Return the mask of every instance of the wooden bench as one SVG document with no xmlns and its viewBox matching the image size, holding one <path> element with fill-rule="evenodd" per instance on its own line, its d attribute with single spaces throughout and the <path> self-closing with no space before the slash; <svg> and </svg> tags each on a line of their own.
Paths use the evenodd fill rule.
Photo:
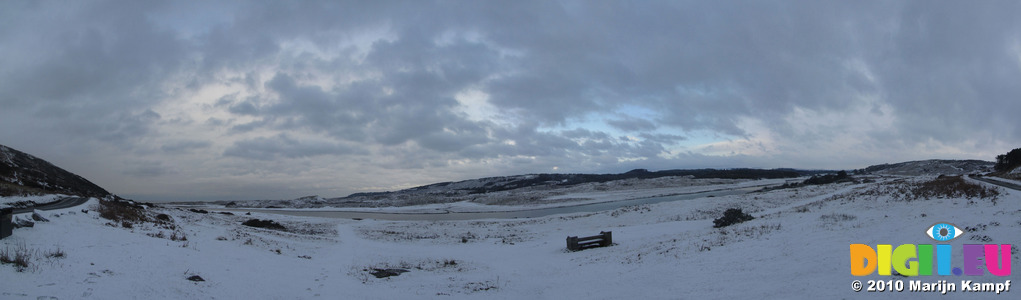
<svg viewBox="0 0 1021 300">
<path fill-rule="evenodd" d="M 576 236 L 567 236 L 567 249 L 571 251 L 578 251 L 590 248 L 610 246 L 612 243 L 612 231 L 601 231 L 599 235 L 580 238 Z"/>
</svg>

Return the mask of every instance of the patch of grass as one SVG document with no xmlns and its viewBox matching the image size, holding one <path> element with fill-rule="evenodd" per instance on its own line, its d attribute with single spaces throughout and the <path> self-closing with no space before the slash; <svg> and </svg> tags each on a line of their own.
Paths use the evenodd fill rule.
<svg viewBox="0 0 1021 300">
<path fill-rule="evenodd" d="M 48 258 L 62 258 L 66 257 L 66 253 L 60 248 L 59 247 L 54 250 L 48 251 L 44 253 L 44 256 Z"/>
<path fill-rule="evenodd" d="M 738 235 L 746 237 L 757 237 L 766 235 L 775 231 L 781 230 L 782 226 L 779 222 L 774 224 L 762 224 L 758 226 L 746 226 L 733 229 L 729 234 Z M 728 234 L 727 230 L 719 232 L 724 235 Z"/>
<path fill-rule="evenodd" d="M 840 213 L 831 213 L 833 214 L 821 215 L 819 219 L 825 222 L 830 222 L 834 223 L 842 221 L 849 221 L 857 219 L 857 217 L 853 215 L 844 214 Z"/>
<path fill-rule="evenodd" d="M 101 217 L 112 221 L 136 223 L 149 221 L 149 217 L 146 215 L 144 210 L 139 206 L 125 201 L 109 200 L 100 200 L 99 206 L 97 210 L 100 214 Z M 123 226 L 129 228 L 131 227 Z"/>
<path fill-rule="evenodd" d="M 941 176 L 931 180 L 919 182 L 913 182 L 903 179 L 880 183 L 863 191 L 859 195 L 868 199 L 878 199 L 878 197 L 886 195 L 897 201 L 931 200 L 933 198 L 965 198 L 971 200 L 968 204 L 974 204 L 973 199 L 989 199 L 995 205 L 1000 194 L 998 189 L 967 182 L 960 176 Z"/>
<path fill-rule="evenodd" d="M 7 182 L 0 182 L 0 197 L 23 196 L 33 196 L 49 194 L 53 194 L 53 192 L 37 188 L 25 186 Z"/>
<path fill-rule="evenodd" d="M 837 230 L 843 228 L 849 227 L 854 228 L 861 228 L 861 222 L 851 222 L 857 220 L 857 216 L 853 215 L 846 214 L 840 213 L 832 213 L 830 214 L 826 214 L 819 217 L 820 222 L 822 223 L 821 227 L 826 229 L 833 230 Z"/>
<path fill-rule="evenodd" d="M 16 245 L 13 250 L 9 247 L 0 252 L 0 263 L 7 264 L 13 264 L 18 272 L 22 272 L 29 268 L 33 252 L 23 244 Z"/>
<path fill-rule="evenodd" d="M 174 231 L 169 238 L 172 241 L 187 241 L 187 239 L 186 235 L 182 232 Z"/>
<path fill-rule="evenodd" d="M 19 244 L 13 247 L 8 246 L 0 252 L 0 263 L 7 264 L 13 264 L 17 272 L 22 272 L 37 267 L 32 261 L 34 258 L 39 257 L 39 251 L 36 249 L 30 249 L 24 244 Z M 42 256 L 49 259 L 62 258 L 66 257 L 66 253 L 59 247 L 54 250 L 48 251 L 43 253 Z"/>
<path fill-rule="evenodd" d="M 931 198 L 978 198 L 982 199 L 987 198 L 995 198 L 999 196 L 999 191 L 994 188 L 990 188 L 980 185 L 966 182 L 961 176 L 942 176 L 933 180 L 914 184 L 910 189 L 915 198 L 923 198 L 927 200 Z"/>
</svg>

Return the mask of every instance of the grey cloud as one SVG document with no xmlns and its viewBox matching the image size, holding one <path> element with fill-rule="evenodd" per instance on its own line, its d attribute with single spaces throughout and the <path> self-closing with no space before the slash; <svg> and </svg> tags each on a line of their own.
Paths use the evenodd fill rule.
<svg viewBox="0 0 1021 300">
<path fill-rule="evenodd" d="M 183 153 L 187 153 L 199 149 L 204 149 L 208 148 L 212 146 L 212 142 L 203 140 L 179 140 L 175 141 L 168 142 L 161 146 L 160 149 L 165 152 L 178 154 Z"/>
<path fill-rule="evenodd" d="M 163 163 L 158 161 L 139 161 L 137 162 L 126 163 L 128 168 L 122 172 L 125 175 L 136 177 L 158 177 L 175 173 L 170 167 L 163 165 Z"/>
<path fill-rule="evenodd" d="M 610 120 L 606 122 L 610 125 L 618 129 L 626 131 L 648 131 L 656 129 L 656 124 L 648 120 L 635 118 L 626 118 L 622 119 Z"/>
<path fill-rule="evenodd" d="M 638 135 L 643 139 L 650 140 L 662 144 L 671 144 L 689 139 L 685 136 L 670 134 L 652 134 L 644 133 Z"/>
<path fill-rule="evenodd" d="M 279 158 L 300 158 L 331 155 L 336 156 L 355 154 L 366 154 L 357 149 L 343 144 L 326 141 L 300 140 L 291 137 L 285 134 L 281 134 L 273 137 L 262 137 L 243 140 L 236 142 L 224 151 L 223 156 L 236 157 L 260 160 L 271 160 Z"/>
<path fill-rule="evenodd" d="M 1006 2 L 960 3 L 939 1 L 859 2 L 806 1 L 766 2 L 653 1 L 640 3 L 572 1 L 373 2 L 337 1 L 179 3 L 103 1 L 81 3 L 0 1 L 0 118 L 4 127 L 30 126 L 34 138 L 19 137 L 19 130 L 0 130 L 0 139 L 24 141 L 40 150 L 55 141 L 79 145 L 92 154 L 115 148 L 134 155 L 157 155 L 197 157 L 193 165 L 211 165 L 226 156 L 236 163 L 236 174 L 257 174 L 273 160 L 356 156 L 366 169 L 445 168 L 448 161 L 507 161 L 508 171 L 535 172 L 558 166 L 560 170 L 601 171 L 618 168 L 762 166 L 774 156 L 678 154 L 676 145 L 692 143 L 691 131 L 734 141 L 765 132 L 778 139 L 788 157 L 811 156 L 818 163 L 838 137 L 880 117 L 894 125 L 861 131 L 853 147 L 875 151 L 907 151 L 929 145 L 980 151 L 1021 141 L 1021 125 L 1014 114 L 1021 110 L 1020 23 L 1014 15 L 1021 4 Z M 466 89 L 484 92 L 492 113 L 467 116 L 455 97 Z M 823 125 L 806 125 L 791 119 L 794 113 L 835 115 Z M 189 134 L 198 127 L 221 139 L 195 140 Z M 159 174 L 157 164 L 134 168 L 135 174 Z M 220 90 L 216 85 L 231 85 L 228 95 L 198 100 Z M 603 125 L 579 130 L 580 123 L 594 121 Z M 202 112 L 185 116 L 200 101 Z M 863 107 L 872 115 L 852 115 Z M 643 113 L 641 118 L 627 112 L 633 108 Z M 249 165 L 238 159 L 263 160 Z M 227 149 L 209 155 L 205 149 Z M 659 157 L 669 150 L 677 157 Z"/>
<path fill-rule="evenodd" d="M 4 18 L 17 28 L 28 29 L 32 31 L 7 32 L 0 36 L 0 44 L 19 46 L 0 48 L 0 62 L 7 70 L 0 74 L 0 101 L 5 108 L 31 112 L 58 128 L 71 128 L 71 139 L 87 138 L 93 134 L 98 134 L 100 139 L 115 143 L 119 146 L 130 146 L 131 139 L 148 133 L 140 123 L 152 118 L 150 106 L 162 100 L 166 95 L 160 87 L 179 67 L 186 54 L 186 46 L 171 33 L 154 27 L 144 16 L 145 12 L 158 9 L 145 3 L 91 3 L 81 6 L 68 6 L 58 3 L 41 2 L 34 5 L 21 7 L 16 13 Z M 17 2 L 5 4 L 17 6 Z"/>
</svg>

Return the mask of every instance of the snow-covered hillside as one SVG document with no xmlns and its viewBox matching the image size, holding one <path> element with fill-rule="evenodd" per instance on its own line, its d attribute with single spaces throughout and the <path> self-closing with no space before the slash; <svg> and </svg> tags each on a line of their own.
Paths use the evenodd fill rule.
<svg viewBox="0 0 1021 300">
<path fill-rule="evenodd" d="M 991 171 L 994 164 L 993 162 L 974 160 L 941 160 L 934 159 L 930 160 L 913 161 L 891 164 L 885 164 L 870 166 L 864 170 L 875 174 L 894 175 L 919 176 L 958 175 Z"/>
<path fill-rule="evenodd" d="M 82 177 L 67 171 L 37 157 L 8 147 L 0 144 L 0 197 L 7 196 L 20 196 L 54 194 L 78 195 L 88 197 L 104 197 L 111 194 L 107 191 Z"/>
<path fill-rule="evenodd" d="M 966 231 L 961 238 L 951 241 L 954 259 L 961 257 L 962 244 L 1013 243 L 1011 257 L 1015 267 L 1020 262 L 1017 243 L 1021 238 L 1021 194 L 976 182 L 1001 193 L 994 197 L 941 196 L 921 197 L 931 177 L 922 177 L 788 188 L 757 193 L 635 206 L 600 212 L 560 215 L 528 219 L 455 221 L 397 221 L 325 219 L 264 214 L 196 213 L 181 209 L 151 208 L 149 214 L 166 214 L 169 222 L 137 224 L 128 229 L 97 216 L 95 200 L 85 207 L 43 213 L 52 221 L 16 230 L 14 236 L 0 241 L 0 249 L 32 252 L 32 264 L 22 273 L 9 264 L 0 266 L 4 283 L 0 298 L 167 299 L 291 299 L 320 298 L 389 299 L 434 298 L 557 299 L 569 298 L 736 299 L 751 297 L 770 299 L 933 298 L 938 292 L 855 292 L 850 288 L 853 280 L 959 280 L 963 277 L 929 276 L 910 278 L 895 276 L 850 276 L 849 244 L 933 244 L 925 231 L 936 222 L 949 222 Z M 565 237 L 591 235 L 612 230 L 616 245 L 577 252 L 565 251 Z M 729 208 L 741 208 L 757 219 L 714 230 L 712 221 Z M 1005 294 L 952 292 L 944 296 L 953 299 L 992 298 L 1005 299 L 1017 294 L 1014 287 Z M 280 231 L 240 225 L 251 218 L 272 219 L 288 229 Z M 966 278 L 980 282 L 1018 282 L 1021 273 L 1015 270 L 1009 277 L 982 276 Z M 376 269 L 404 269 L 399 276 L 375 278 Z M 197 275 L 205 281 L 189 281 Z"/>
<path fill-rule="evenodd" d="M 714 180 L 745 180 L 797 178 L 800 171 L 789 169 L 696 169 L 652 171 L 637 169 L 628 172 L 617 174 L 533 174 L 510 176 L 480 178 L 454 182 L 443 182 L 396 191 L 384 192 L 358 193 L 345 197 L 324 199 L 307 197 L 291 200 L 268 200 L 217 202 L 230 207 L 248 207 L 269 208 L 276 207 L 299 208 L 334 207 L 377 207 L 411 206 L 460 202 L 470 202 L 480 204 L 524 204 L 574 191 L 592 188 L 613 189 L 622 188 L 628 190 L 641 189 L 650 184 L 659 187 L 701 185 Z M 688 181 L 675 184 L 670 183 L 676 181 Z"/>
<path fill-rule="evenodd" d="M 686 193 L 699 190 L 690 187 L 709 187 L 724 184 L 747 183 L 754 185 L 781 184 L 789 179 L 766 179 L 760 180 L 705 178 L 701 179 L 690 176 L 669 176 L 649 179 L 625 179 L 602 182 L 591 182 L 569 185 L 563 185 L 552 183 L 479 193 L 469 192 L 472 186 L 486 186 L 488 180 L 497 180 L 493 178 L 485 178 L 453 184 L 430 185 L 426 188 L 405 190 L 397 192 L 379 193 L 340 198 L 325 199 L 313 196 L 289 200 L 240 201 L 223 203 L 228 207 L 273 208 L 381 208 L 418 206 L 434 204 L 468 203 L 482 205 L 538 205 L 556 202 L 579 202 L 591 200 L 628 199 Z M 531 175 L 513 176 L 520 179 Z"/>
</svg>

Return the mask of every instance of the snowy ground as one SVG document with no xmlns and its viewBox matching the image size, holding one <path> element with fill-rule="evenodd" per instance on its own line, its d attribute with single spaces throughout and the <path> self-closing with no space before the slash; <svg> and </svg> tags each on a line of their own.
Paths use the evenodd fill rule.
<svg viewBox="0 0 1021 300">
<path fill-rule="evenodd" d="M 848 244 L 933 244 L 924 232 L 937 221 L 975 230 L 952 242 L 958 267 L 963 243 L 1015 243 L 1011 256 L 1015 267 L 1020 262 L 1016 244 L 1021 238 L 1021 193 L 1003 190 L 998 200 L 953 198 L 909 201 L 895 196 L 899 185 L 888 179 L 877 183 L 828 185 L 629 207 L 608 211 L 511 220 L 449 221 L 396 221 L 323 219 L 264 214 L 243 215 L 201 214 L 179 209 L 151 209 L 174 219 L 174 229 L 147 224 L 128 228 L 109 226 L 88 206 L 43 213 L 51 221 L 16 230 L 13 236 L 0 241 L 0 250 L 28 249 L 35 254 L 29 268 L 19 273 L 11 264 L 0 265 L 0 299 L 35 299 L 41 297 L 107 299 L 269 299 L 344 298 L 367 299 L 450 298 L 543 299 L 580 298 L 720 299 L 745 296 L 769 299 L 904 298 L 932 298 L 933 293 L 856 293 L 850 288 L 852 280 L 948 280 L 973 279 L 977 282 L 1011 282 L 1021 286 L 1021 271 L 1005 277 L 924 276 L 910 279 L 896 276 L 850 276 Z M 565 236 L 594 234 L 612 229 L 616 246 L 573 252 L 565 251 Z M 734 206 L 758 218 L 722 229 L 714 229 L 712 221 Z M 243 226 L 239 223 L 253 217 L 274 220 L 291 229 L 286 232 Z M 1014 298 L 1016 286 L 1008 294 L 952 292 L 945 298 Z M 410 271 L 390 278 L 376 278 L 368 273 L 375 268 L 402 268 Z M 192 282 L 185 278 L 199 274 L 206 281 Z M 46 257 L 60 249 L 64 257 Z"/>
<path fill-rule="evenodd" d="M 56 201 L 62 198 L 68 197 L 67 195 L 55 194 L 49 195 L 18 196 L 6 197 L 0 197 L 0 207 L 14 206 L 17 207 L 48 203 Z"/>
<path fill-rule="evenodd" d="M 1021 180 L 1015 180 L 999 177 L 992 176 L 988 176 L 986 177 L 982 177 L 984 178 L 992 180 L 997 181 L 1015 184 L 1017 185 L 1021 185 Z"/>
</svg>

